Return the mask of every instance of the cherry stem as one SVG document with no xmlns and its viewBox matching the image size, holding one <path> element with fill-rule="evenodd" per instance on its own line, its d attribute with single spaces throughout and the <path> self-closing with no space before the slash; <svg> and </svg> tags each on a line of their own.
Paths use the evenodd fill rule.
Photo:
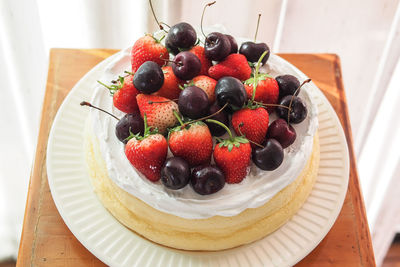
<svg viewBox="0 0 400 267">
<path fill-rule="evenodd" d="M 266 107 L 280 107 L 288 109 L 290 108 L 287 106 L 276 104 L 267 104 L 260 102 L 256 101 L 252 101 L 255 103 Z"/>
<path fill-rule="evenodd" d="M 178 113 L 177 114 L 176 110 L 173 110 L 173 113 L 174 115 L 177 119 L 183 128 L 184 124 Z"/>
<path fill-rule="evenodd" d="M 95 109 L 99 110 L 111 116 L 119 121 L 120 119 L 111 113 L 104 110 L 98 107 L 94 106 L 90 103 L 85 101 L 83 101 L 79 104 L 82 106 L 88 106 Z"/>
<path fill-rule="evenodd" d="M 230 130 L 226 125 L 216 120 L 210 119 L 205 120 L 208 122 L 214 123 L 224 128 L 228 133 L 231 141 L 235 140 L 234 139 Z"/>
<path fill-rule="evenodd" d="M 311 82 L 311 79 L 306 79 L 308 80 L 303 81 L 301 85 L 297 88 L 292 96 L 288 107 L 289 107 L 288 113 L 288 117 L 287 121 L 289 125 L 290 122 L 290 113 L 293 100 L 296 95 L 303 85 L 307 83 Z"/>
<path fill-rule="evenodd" d="M 200 24 L 201 28 L 201 31 L 205 38 L 206 38 L 206 36 L 203 30 L 203 20 L 206 8 L 209 6 L 210 6 L 216 3 L 216 1 L 212 2 L 211 2 L 205 5 L 203 9 L 203 12 L 201 18 L 201 26 Z"/>
<path fill-rule="evenodd" d="M 241 122 L 238 126 L 238 130 L 240 135 L 246 137 L 247 140 L 251 143 L 256 145 L 261 148 L 265 148 L 263 146 L 249 139 L 242 133 L 241 128 L 243 126 L 243 122 Z"/>
<path fill-rule="evenodd" d="M 265 51 L 264 51 L 257 62 L 255 71 L 254 75 L 253 79 L 254 78 L 253 86 L 252 101 L 254 101 L 256 90 L 257 85 L 258 83 L 258 79 L 259 69 L 261 65 L 261 63 L 263 59 L 269 51 L 267 50 Z"/>
<path fill-rule="evenodd" d="M 164 25 L 170 28 L 171 28 L 171 26 L 163 22 L 160 22 L 161 26 L 163 24 Z"/>
<path fill-rule="evenodd" d="M 179 99 L 171 99 L 173 100 L 159 101 L 148 101 L 148 104 L 152 104 L 163 103 L 167 103 L 176 101 Z"/>
<path fill-rule="evenodd" d="M 135 73 L 128 71 L 125 70 L 124 73 L 126 73 L 130 75 L 134 75 Z"/>
<path fill-rule="evenodd" d="M 229 103 L 225 103 L 225 105 L 217 111 L 214 113 L 209 115 L 202 118 L 197 119 L 186 123 L 183 125 L 182 124 L 182 128 L 183 128 L 192 123 L 199 122 L 197 121 L 202 121 L 210 118 L 218 114 L 224 110 L 228 104 Z"/>
<path fill-rule="evenodd" d="M 259 25 L 260 21 L 261 14 L 262 13 L 258 14 L 258 17 L 256 29 L 254 40 L 255 43 L 256 41 L 256 40 L 258 32 Z"/>
<path fill-rule="evenodd" d="M 152 4 L 152 0 L 149 0 L 150 7 L 154 18 L 160 29 L 161 30 L 162 30 L 167 33 L 168 33 L 163 27 L 159 21 L 158 20 L 155 14 L 155 12 Z"/>
<path fill-rule="evenodd" d="M 161 55 L 160 58 L 160 59 L 166 62 L 169 62 L 175 64 L 179 66 L 183 66 L 184 65 L 180 62 L 176 62 L 172 60 L 166 59 L 161 58 Z"/>
</svg>

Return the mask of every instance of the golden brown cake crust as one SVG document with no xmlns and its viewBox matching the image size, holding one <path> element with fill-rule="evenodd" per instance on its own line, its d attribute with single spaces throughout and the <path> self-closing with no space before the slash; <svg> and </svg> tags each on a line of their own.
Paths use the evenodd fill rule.
<svg viewBox="0 0 400 267">
<path fill-rule="evenodd" d="M 313 151 L 304 169 L 295 181 L 283 189 L 264 205 L 253 209 L 247 209 L 238 215 L 230 217 L 216 216 L 205 219 L 186 219 L 157 210 L 118 187 L 108 176 L 106 166 L 101 154 L 96 137 L 91 134 L 85 134 L 86 154 L 91 180 L 98 197 L 104 205 L 116 219 L 135 232 L 157 243 L 170 247 L 187 250 L 206 250 L 211 251 L 231 248 L 252 242 L 264 237 L 277 229 L 292 217 L 302 205 L 310 193 L 317 176 L 319 161 L 319 143 L 318 134 L 314 138 Z"/>
</svg>

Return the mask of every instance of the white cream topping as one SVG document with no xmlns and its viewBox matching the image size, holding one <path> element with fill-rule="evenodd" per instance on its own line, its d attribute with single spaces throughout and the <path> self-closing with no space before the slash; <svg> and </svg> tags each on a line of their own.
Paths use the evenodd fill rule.
<svg viewBox="0 0 400 267">
<path fill-rule="evenodd" d="M 194 192 L 190 185 L 178 190 L 169 190 L 160 182 L 153 183 L 148 180 L 131 165 L 124 153 L 124 145 L 115 137 L 115 126 L 117 121 L 108 115 L 94 109 L 90 110 L 94 134 L 98 139 L 103 157 L 106 163 L 109 176 L 114 182 L 124 190 L 158 210 L 184 218 L 191 219 L 203 219 L 218 215 L 223 216 L 234 216 L 248 208 L 256 208 L 262 206 L 276 194 L 295 180 L 305 166 L 311 154 L 313 145 L 313 137 L 318 126 L 317 111 L 314 94 L 318 89 L 312 82 L 303 86 L 299 95 L 307 105 L 308 111 L 307 117 L 301 124 L 293 125 L 297 134 L 296 142 L 284 151 L 284 160 L 280 167 L 273 171 L 262 171 L 252 164 L 247 177 L 240 184 L 226 184 L 222 190 L 214 194 L 203 196 Z M 108 82 L 123 74 L 124 70 L 130 70 L 130 47 L 116 54 L 99 79 L 104 82 Z M 303 73 L 277 55 L 272 54 L 262 71 L 269 73 L 274 77 L 279 75 L 290 74 L 296 76 L 301 82 L 308 78 Z M 112 105 L 112 98 L 107 89 L 97 84 L 93 96 L 92 103 L 112 112 L 119 117 L 125 115 Z M 276 115 L 271 115 L 270 123 L 276 119 Z M 169 156 L 173 155 L 169 151 Z"/>
</svg>

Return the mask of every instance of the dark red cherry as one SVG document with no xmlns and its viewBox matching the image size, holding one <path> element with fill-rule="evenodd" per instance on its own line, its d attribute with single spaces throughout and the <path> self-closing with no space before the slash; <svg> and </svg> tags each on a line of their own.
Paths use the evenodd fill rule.
<svg viewBox="0 0 400 267">
<path fill-rule="evenodd" d="M 280 100 L 279 105 L 289 107 L 291 102 L 291 109 L 289 115 L 289 123 L 293 123 L 296 124 L 302 122 L 306 118 L 307 114 L 307 110 L 306 105 L 301 98 L 297 96 L 287 95 Z M 277 107 L 276 110 L 278 116 L 283 119 L 287 120 L 288 118 L 288 113 L 289 109 L 284 107 Z"/>
<path fill-rule="evenodd" d="M 180 52 L 179 48 L 172 45 L 170 40 L 167 35 L 165 42 L 165 46 L 169 52 L 170 53 L 174 55 L 178 54 Z"/>
<path fill-rule="evenodd" d="M 245 89 L 241 81 L 233 77 L 227 76 L 218 80 L 218 81 L 215 87 L 215 93 L 218 105 L 222 107 L 227 103 L 230 105 L 225 109 L 229 112 L 233 111 L 233 109 L 238 109 L 242 107 L 247 99 L 247 94 Z"/>
<path fill-rule="evenodd" d="M 189 86 L 180 93 L 178 101 L 178 105 L 180 113 L 184 116 L 193 119 L 197 119 L 203 117 L 207 114 L 209 107 L 209 102 L 208 97 L 204 90 L 196 86 Z"/>
<path fill-rule="evenodd" d="M 193 78 L 199 74 L 201 69 L 201 62 L 199 58 L 194 54 L 188 51 L 184 51 L 177 54 L 174 59 L 172 65 L 172 69 L 175 75 L 179 78 L 183 80 L 189 80 Z"/>
<path fill-rule="evenodd" d="M 230 54 L 231 50 L 231 45 L 229 40 L 227 36 L 224 34 L 217 32 L 213 32 L 208 35 L 205 40 L 205 46 L 204 44 L 205 52 L 205 56 L 210 60 L 216 61 L 220 61 L 222 60 Z"/>
<path fill-rule="evenodd" d="M 188 163 L 183 159 L 179 157 L 171 157 L 166 160 L 162 168 L 161 173 L 161 180 L 164 185 L 165 186 L 170 189 L 176 190 L 185 187 L 189 183 L 190 177 L 190 168 Z"/>
<path fill-rule="evenodd" d="M 195 29 L 189 24 L 185 22 L 181 22 L 172 26 L 169 30 L 167 36 L 168 44 L 172 47 L 177 48 L 188 49 L 190 48 L 196 43 L 197 39 L 197 35 Z"/>
<path fill-rule="evenodd" d="M 211 165 L 203 165 L 197 167 L 193 169 L 191 177 L 190 183 L 195 192 L 202 195 L 209 195 L 215 193 L 219 191 L 224 187 L 225 183 L 225 178 L 223 173 L 218 167 Z"/>
<path fill-rule="evenodd" d="M 231 47 L 231 49 L 230 54 L 235 53 L 239 52 L 238 51 L 238 45 L 234 37 L 231 35 L 226 34 L 225 36 L 227 37 L 230 43 Z"/>
<path fill-rule="evenodd" d="M 133 79 L 133 83 L 136 89 L 144 93 L 148 94 L 153 93 L 159 90 L 162 86 L 164 82 L 164 75 L 160 66 L 156 63 L 152 61 L 147 61 L 141 65 L 134 75 Z"/>
<path fill-rule="evenodd" d="M 293 144 L 296 138 L 296 132 L 293 126 L 289 125 L 286 120 L 279 118 L 281 119 L 277 119 L 269 125 L 267 135 L 267 140 L 268 138 L 272 138 L 276 139 L 281 145 L 283 149 Z"/>
<path fill-rule="evenodd" d="M 115 133 L 118 139 L 122 142 L 126 144 L 128 140 L 125 140 L 130 136 L 131 132 L 133 134 L 138 134 L 143 135 L 144 131 L 144 122 L 139 113 L 130 113 L 132 114 L 127 114 L 122 117 L 118 122 L 116 125 Z"/>
<path fill-rule="evenodd" d="M 294 95 L 297 89 L 299 88 L 300 84 L 299 80 L 296 77 L 292 75 L 280 75 L 275 78 L 279 86 L 279 99 L 282 99 L 284 96 L 289 95 Z M 296 92 L 296 96 L 299 94 L 300 90 Z"/>
<path fill-rule="evenodd" d="M 257 62 L 261 56 L 265 51 L 270 51 L 268 46 L 264 43 L 257 43 L 257 44 L 253 42 L 245 42 L 240 46 L 239 53 L 244 55 L 250 63 L 251 62 Z M 267 61 L 269 57 L 270 53 L 267 53 L 262 60 L 262 65 L 264 65 Z"/>
<path fill-rule="evenodd" d="M 252 159 L 256 166 L 263 170 L 272 171 L 279 167 L 283 161 L 284 155 L 283 148 L 277 140 L 273 139 L 267 139 L 265 143 L 265 147 L 261 148 L 257 147 L 252 151 Z"/>
</svg>

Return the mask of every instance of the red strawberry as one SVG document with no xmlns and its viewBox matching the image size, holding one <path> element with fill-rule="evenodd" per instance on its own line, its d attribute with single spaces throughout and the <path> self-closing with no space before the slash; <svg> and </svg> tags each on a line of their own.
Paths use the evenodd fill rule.
<svg viewBox="0 0 400 267">
<path fill-rule="evenodd" d="M 239 135 L 244 135 L 247 139 L 256 143 L 261 144 L 264 140 L 268 129 L 269 119 L 269 114 L 264 108 L 260 107 L 253 109 L 247 107 L 237 111 L 232 115 L 232 119 L 231 121 L 236 134 Z M 254 144 L 250 145 L 254 148 Z"/>
<path fill-rule="evenodd" d="M 246 80 L 250 78 L 251 73 L 251 69 L 249 65 L 245 56 L 241 54 L 231 54 L 224 59 L 224 60 L 213 66 L 209 68 L 208 72 L 209 76 L 217 80 L 225 76 L 231 76 L 236 78 L 240 80 Z"/>
<path fill-rule="evenodd" d="M 113 103 L 115 107 L 123 112 L 128 113 L 134 113 L 138 112 L 138 107 L 136 99 L 137 94 L 140 92 L 134 87 L 133 82 L 133 75 L 128 76 L 122 77 L 120 76 L 118 81 L 114 84 L 109 86 L 99 81 L 98 82 L 110 90 L 111 95 L 113 95 Z"/>
<path fill-rule="evenodd" d="M 165 64 L 165 60 L 169 60 L 169 55 L 168 51 L 165 46 L 164 46 L 157 40 L 151 35 L 147 34 L 136 41 L 132 48 L 131 52 L 131 56 L 132 72 L 136 72 L 139 67 L 146 61 L 155 61 L 158 65 L 162 66 Z"/>
<path fill-rule="evenodd" d="M 178 121 L 173 112 L 174 110 L 178 113 L 178 105 L 174 102 L 166 98 L 158 96 L 142 94 L 138 94 L 136 98 L 142 118 L 146 113 L 148 125 L 154 127 L 158 128 L 158 132 L 162 134 L 166 132 L 167 128 L 175 125 Z"/>
<path fill-rule="evenodd" d="M 218 124 L 226 129 L 230 137 L 229 139 L 223 140 L 215 146 L 213 154 L 214 160 L 217 165 L 223 172 L 225 176 L 225 181 L 228 183 L 240 183 L 246 176 L 248 172 L 248 168 L 250 164 L 251 154 L 251 147 L 248 140 L 244 136 L 239 136 L 233 137 L 231 132 L 228 127 L 221 123 L 217 121 L 213 120 L 206 120 L 209 122 Z"/>
<path fill-rule="evenodd" d="M 135 135 L 128 142 L 125 147 L 125 152 L 126 156 L 132 165 L 148 179 L 153 182 L 157 182 L 160 178 L 161 169 L 167 157 L 168 147 L 166 139 L 160 134 L 152 134 L 147 126 L 146 117 L 145 118 L 145 132 L 143 136 Z"/>
<path fill-rule="evenodd" d="M 176 77 L 172 70 L 172 66 L 165 66 L 161 68 L 164 74 L 164 81 L 163 86 L 153 95 L 161 96 L 173 100 L 171 99 L 176 99 L 178 98 L 181 91 L 180 87 L 178 86 L 184 82 L 180 80 L 180 79 Z"/>
<path fill-rule="evenodd" d="M 202 122 L 197 122 L 190 124 L 182 129 L 182 125 L 178 126 L 171 130 L 169 137 L 169 147 L 174 156 L 180 157 L 184 159 L 188 162 L 190 166 L 196 166 L 210 162 L 213 149 L 213 143 L 211 134 L 206 124 Z"/>
<path fill-rule="evenodd" d="M 277 81 L 273 78 L 266 74 L 259 74 L 256 79 L 257 79 L 256 90 L 254 100 L 266 104 L 277 104 L 279 96 L 279 87 Z M 247 94 L 248 99 L 252 99 L 254 80 L 256 78 L 251 78 L 245 81 L 245 87 Z M 270 113 L 274 110 L 274 106 L 270 106 L 266 108 Z"/>
<path fill-rule="evenodd" d="M 204 90 L 206 93 L 208 97 L 210 103 L 213 103 L 215 100 L 215 87 L 217 83 L 217 81 L 212 78 L 209 77 L 204 75 L 201 75 L 196 77 L 192 79 L 193 85 L 194 85 Z"/>
<path fill-rule="evenodd" d="M 199 74 L 200 75 L 208 75 L 208 71 L 209 69 L 212 65 L 211 61 L 205 57 L 204 47 L 197 45 L 193 47 L 189 50 L 189 51 L 193 53 L 200 59 L 201 65 L 201 70 Z"/>
</svg>

